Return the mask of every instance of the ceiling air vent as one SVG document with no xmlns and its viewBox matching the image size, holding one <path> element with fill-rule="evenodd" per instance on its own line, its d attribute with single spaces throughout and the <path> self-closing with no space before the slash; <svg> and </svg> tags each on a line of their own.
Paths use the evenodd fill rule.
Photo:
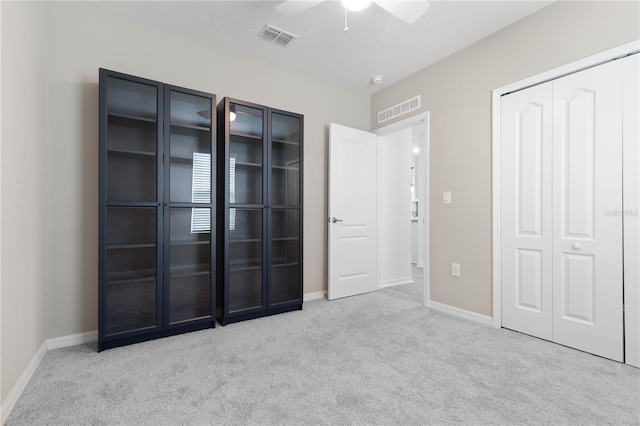
<svg viewBox="0 0 640 426">
<path fill-rule="evenodd" d="M 378 112 L 378 124 L 383 122 L 417 109 L 421 108 L 421 99 L 420 95 L 400 103 L 382 111 Z"/>
<path fill-rule="evenodd" d="M 259 33 L 258 37 L 273 43 L 280 45 L 284 47 L 288 46 L 297 36 L 280 29 L 267 24 Z"/>
</svg>

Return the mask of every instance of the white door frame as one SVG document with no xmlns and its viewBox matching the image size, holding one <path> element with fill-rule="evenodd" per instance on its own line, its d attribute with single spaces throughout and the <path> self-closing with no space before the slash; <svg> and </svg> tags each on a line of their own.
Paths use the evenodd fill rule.
<svg viewBox="0 0 640 426">
<path fill-rule="evenodd" d="M 494 328 L 500 328 L 502 323 L 501 314 L 501 215 L 501 190 L 500 186 L 501 176 L 501 165 L 500 161 L 501 153 L 501 137 L 500 133 L 501 123 L 501 96 L 519 90 L 602 64 L 640 51 L 640 39 L 631 42 L 548 71 L 501 87 L 492 91 L 492 240 L 493 300 L 493 324 Z"/>
<path fill-rule="evenodd" d="M 429 216 L 429 204 L 430 172 L 429 164 L 430 142 L 429 130 L 430 126 L 430 114 L 428 110 L 426 112 L 409 117 L 405 119 L 371 131 L 378 136 L 386 135 L 400 131 L 411 127 L 422 126 L 424 137 L 420 148 L 422 155 L 420 164 L 425 172 L 425 181 L 420 183 L 424 189 L 419 202 L 422 204 L 423 226 L 423 282 L 424 286 L 423 291 L 423 305 L 427 306 L 430 299 L 430 280 L 429 273 L 430 269 L 429 258 L 430 251 Z M 380 274 L 378 270 L 377 279 L 377 288 L 380 289 Z M 380 256 L 380 248 L 378 245 L 378 260 Z M 377 225 L 380 226 L 380 221 Z M 379 236 L 381 231 L 378 231 Z"/>
</svg>

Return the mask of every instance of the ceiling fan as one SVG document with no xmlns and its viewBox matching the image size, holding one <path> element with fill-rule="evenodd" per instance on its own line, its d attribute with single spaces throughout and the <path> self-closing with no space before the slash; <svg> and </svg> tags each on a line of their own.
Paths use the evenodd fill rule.
<svg viewBox="0 0 640 426">
<path fill-rule="evenodd" d="M 430 5 L 428 0 L 405 0 L 401 1 L 395 0 L 342 0 L 345 10 L 345 19 L 347 11 L 355 11 L 362 10 L 368 7 L 372 1 L 393 15 L 407 23 L 412 24 L 418 20 L 426 11 Z M 277 11 L 285 15 L 293 15 L 302 12 L 327 0 L 287 0 L 275 6 Z M 349 30 L 345 22 L 345 31 Z"/>
</svg>

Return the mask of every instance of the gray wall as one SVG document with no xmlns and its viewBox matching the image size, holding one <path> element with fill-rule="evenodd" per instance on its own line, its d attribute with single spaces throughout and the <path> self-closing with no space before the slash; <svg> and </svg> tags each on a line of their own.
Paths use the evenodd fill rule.
<svg viewBox="0 0 640 426">
<path fill-rule="evenodd" d="M 491 199 L 491 91 L 499 87 L 640 38 L 640 2 L 583 2 L 563 1 L 554 4 L 456 53 L 373 95 L 371 101 L 371 128 L 378 127 L 375 113 L 419 94 L 422 98 L 422 111 L 431 111 L 430 158 L 430 260 L 431 300 L 488 316 L 492 316 Z M 462 275 L 459 279 L 450 276 L 450 262 L 460 263 Z M 442 205 L 442 191 L 452 191 L 452 205 Z"/>
<path fill-rule="evenodd" d="M 45 124 L 46 108 L 44 95 L 45 91 L 45 18 L 43 6 L 35 2 L 24 4 L 1 2 L 2 54 L 1 87 L 2 93 L 0 184 L 0 237 L 1 335 L 0 393 L 4 400 L 45 339 L 45 291 L 47 284 L 46 257 L 46 203 L 45 170 L 46 132 Z"/>
</svg>

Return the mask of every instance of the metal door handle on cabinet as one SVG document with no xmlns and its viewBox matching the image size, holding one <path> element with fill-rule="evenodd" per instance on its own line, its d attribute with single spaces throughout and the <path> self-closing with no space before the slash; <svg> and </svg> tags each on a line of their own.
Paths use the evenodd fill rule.
<svg viewBox="0 0 640 426">
<path fill-rule="evenodd" d="M 332 218 L 332 223 L 343 222 L 343 220 L 339 219 L 338 219 L 335 217 Z"/>
</svg>

